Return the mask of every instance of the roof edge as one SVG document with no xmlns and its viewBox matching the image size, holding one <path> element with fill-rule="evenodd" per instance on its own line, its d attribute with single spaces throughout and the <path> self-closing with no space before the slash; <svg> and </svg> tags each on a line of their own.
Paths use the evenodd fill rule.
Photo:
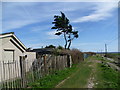
<svg viewBox="0 0 120 90">
<path fill-rule="evenodd" d="M 14 33 L 15 32 L 9 32 L 7 33 L 0 34 L 0 38 L 8 37 L 12 36 L 19 44 L 21 46 L 24 48 L 25 51 L 27 48 L 19 39 Z"/>
<path fill-rule="evenodd" d="M 6 32 L 8 33 L 4 33 L 0 34 L 1 35 L 12 34 L 14 34 L 14 32 Z"/>
</svg>

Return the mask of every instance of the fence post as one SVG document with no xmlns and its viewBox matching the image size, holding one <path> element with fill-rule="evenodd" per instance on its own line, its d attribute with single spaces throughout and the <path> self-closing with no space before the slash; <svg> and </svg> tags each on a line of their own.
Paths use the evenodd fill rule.
<svg viewBox="0 0 120 90">
<path fill-rule="evenodd" d="M 4 85 L 5 77 L 5 72 L 4 61 L 2 62 L 3 66 L 3 88 L 5 88 L 5 83 Z"/>
<path fill-rule="evenodd" d="M 72 64 L 71 55 L 67 55 L 67 67 L 71 67 Z"/>
<path fill-rule="evenodd" d="M 2 78 L 3 71 L 2 68 L 2 61 L 0 61 L 0 73 L 1 71 L 0 78 L 0 90 L 4 87 L 3 86 L 2 81 L 3 83 Z"/>
<path fill-rule="evenodd" d="M 44 64 L 44 74 L 46 74 L 46 55 L 43 56 Z"/>
<path fill-rule="evenodd" d="M 70 63 L 70 67 L 72 67 L 72 60 L 71 55 L 69 55 Z"/>
<path fill-rule="evenodd" d="M 26 72 L 25 67 L 25 57 L 24 56 L 20 56 L 20 65 L 21 75 L 22 83 L 21 81 L 22 87 L 23 88 L 27 87 L 26 86 L 26 81 L 25 72 L 26 74 L 25 70 Z"/>
</svg>

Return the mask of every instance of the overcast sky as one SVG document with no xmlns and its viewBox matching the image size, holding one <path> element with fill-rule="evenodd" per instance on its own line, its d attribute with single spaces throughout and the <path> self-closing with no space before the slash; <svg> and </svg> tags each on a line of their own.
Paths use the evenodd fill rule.
<svg viewBox="0 0 120 90">
<path fill-rule="evenodd" d="M 56 36 L 54 35 L 55 31 L 51 29 L 53 20 L 54 20 L 54 15 L 60 15 L 60 11 L 62 11 L 69 18 L 70 22 L 70 23 L 73 27 L 74 30 L 78 30 L 79 32 L 79 38 L 73 40 L 71 48 L 77 48 L 81 50 L 82 51 L 104 51 L 104 43 L 108 44 L 108 51 L 118 51 L 118 5 L 118 1 L 112 0 L 103 0 L 103 2 L 92 2 L 88 2 L 88 0 L 82 1 L 84 0 L 80 0 L 79 2 L 68 2 L 38 2 L 35 0 L 36 2 L 33 2 L 33 0 L 28 1 L 30 2 L 2 2 L 2 31 L 3 33 L 8 32 L 15 32 L 16 35 L 27 47 L 38 48 L 44 47 L 51 44 L 56 46 L 60 45 L 64 46 L 64 39 L 62 35 L 60 36 Z M 14 1 L 16 0 L 11 0 Z M 54 1 L 56 0 L 51 0 Z"/>
</svg>

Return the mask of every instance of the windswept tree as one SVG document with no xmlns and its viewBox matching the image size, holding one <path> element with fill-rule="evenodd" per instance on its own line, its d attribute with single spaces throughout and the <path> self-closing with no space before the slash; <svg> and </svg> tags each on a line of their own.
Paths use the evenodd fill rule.
<svg viewBox="0 0 120 90">
<path fill-rule="evenodd" d="M 55 29 L 58 31 L 54 34 L 57 35 L 62 35 L 63 34 L 64 35 L 65 43 L 65 49 L 70 49 L 70 48 L 72 41 L 74 38 L 78 38 L 78 31 L 73 30 L 72 26 L 69 21 L 69 20 L 65 15 L 65 14 L 61 12 L 61 16 L 56 16 L 55 14 L 54 18 L 54 22 L 51 23 L 55 25 L 50 29 Z"/>
</svg>

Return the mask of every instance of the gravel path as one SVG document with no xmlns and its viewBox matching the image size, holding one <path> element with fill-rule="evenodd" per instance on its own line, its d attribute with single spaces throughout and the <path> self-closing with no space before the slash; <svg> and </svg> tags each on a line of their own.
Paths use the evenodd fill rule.
<svg viewBox="0 0 120 90">
<path fill-rule="evenodd" d="M 88 78 L 88 83 L 87 88 L 94 88 L 95 83 L 94 85 L 95 78 L 94 78 L 96 71 L 96 65 L 97 63 L 101 63 L 101 61 L 95 60 L 94 61 L 92 60 L 90 61 L 94 63 L 92 65 L 88 65 L 93 68 L 92 71 L 92 72 L 89 79 Z"/>
</svg>

